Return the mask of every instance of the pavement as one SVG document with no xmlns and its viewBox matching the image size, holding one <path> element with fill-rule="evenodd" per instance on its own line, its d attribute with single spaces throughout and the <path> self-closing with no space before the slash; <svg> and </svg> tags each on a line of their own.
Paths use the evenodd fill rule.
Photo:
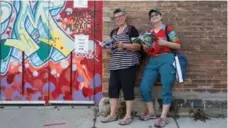
<svg viewBox="0 0 228 128">
<path fill-rule="evenodd" d="M 155 120 L 145 121 L 139 121 L 136 117 L 131 124 L 126 126 L 122 126 L 118 125 L 118 121 L 110 123 L 104 124 L 100 122 L 103 117 L 94 118 L 94 108 L 82 107 L 61 107 L 57 108 L 51 107 L 24 107 L 20 108 L 16 107 L 6 107 L 0 109 L 0 128 L 96 128 L 153 128 L 153 123 L 154 125 Z M 164 128 L 227 128 L 227 118 L 211 118 L 205 122 L 199 121 L 195 121 L 189 117 L 182 117 L 177 120 L 177 125 L 174 120 L 175 119 L 169 118 L 169 124 Z M 96 119 L 96 121 L 93 120 Z"/>
<path fill-rule="evenodd" d="M 199 121 L 195 121 L 191 118 L 187 117 L 182 117 L 178 119 L 177 120 L 177 124 L 176 124 L 174 119 L 173 118 L 169 118 L 169 124 L 164 128 L 227 128 L 227 118 L 211 118 L 211 119 L 206 121 L 206 122 Z M 153 126 L 156 120 L 144 121 L 143 122 L 137 119 L 133 120 L 135 121 L 130 124 L 131 125 L 126 126 L 122 126 L 118 125 L 118 121 L 116 122 L 105 124 L 100 123 L 100 118 L 99 118 L 97 123 L 96 124 L 97 128 L 154 128 Z"/>
</svg>

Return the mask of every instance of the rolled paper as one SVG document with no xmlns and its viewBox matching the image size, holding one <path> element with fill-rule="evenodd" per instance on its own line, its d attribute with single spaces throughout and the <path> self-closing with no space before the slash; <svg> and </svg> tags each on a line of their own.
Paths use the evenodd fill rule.
<svg viewBox="0 0 228 128">
<path fill-rule="evenodd" d="M 179 83 L 182 83 L 183 81 L 182 71 L 181 68 L 178 56 L 175 56 L 175 63 L 176 71 L 177 79 Z"/>
</svg>

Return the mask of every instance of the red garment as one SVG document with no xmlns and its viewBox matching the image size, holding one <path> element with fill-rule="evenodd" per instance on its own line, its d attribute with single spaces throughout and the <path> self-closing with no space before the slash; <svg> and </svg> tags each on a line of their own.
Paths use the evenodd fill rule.
<svg viewBox="0 0 228 128">
<path fill-rule="evenodd" d="M 148 50 L 148 55 L 151 56 L 157 56 L 159 54 L 167 53 L 171 53 L 171 49 L 168 47 L 159 46 L 159 45 L 157 40 L 153 45 L 153 47 L 150 47 Z M 180 41 L 176 35 L 176 33 L 173 29 L 172 26 L 168 26 L 167 29 L 168 35 L 171 42 L 180 44 Z M 167 40 L 166 38 L 165 25 L 162 25 L 162 29 L 161 29 L 156 33 L 155 34 L 154 29 L 149 30 L 149 32 L 153 33 L 157 38 L 164 38 L 162 39 Z"/>
</svg>

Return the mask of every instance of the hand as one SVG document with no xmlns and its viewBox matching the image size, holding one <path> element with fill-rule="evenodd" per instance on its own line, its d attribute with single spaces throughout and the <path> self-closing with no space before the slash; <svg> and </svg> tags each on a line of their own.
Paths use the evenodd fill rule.
<svg viewBox="0 0 228 128">
<path fill-rule="evenodd" d="M 111 49 L 107 49 L 107 54 L 111 55 L 112 54 L 112 50 Z"/>
<path fill-rule="evenodd" d="M 118 48 L 121 48 L 122 49 L 124 44 L 122 43 L 124 42 L 119 41 L 115 43 L 114 46 Z"/>
<path fill-rule="evenodd" d="M 149 46 L 143 44 L 143 48 L 145 52 L 147 52 L 149 47 Z"/>
<path fill-rule="evenodd" d="M 165 40 L 161 38 L 159 38 L 158 41 L 159 46 L 167 46 L 168 42 Z"/>
</svg>

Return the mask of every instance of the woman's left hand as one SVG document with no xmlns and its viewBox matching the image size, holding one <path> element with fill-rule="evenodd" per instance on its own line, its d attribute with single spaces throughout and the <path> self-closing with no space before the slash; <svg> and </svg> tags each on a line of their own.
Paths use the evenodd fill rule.
<svg viewBox="0 0 228 128">
<path fill-rule="evenodd" d="M 123 48 L 123 44 L 124 46 L 123 42 L 119 41 L 114 44 L 115 46 L 115 47 L 119 48 Z"/>
</svg>

